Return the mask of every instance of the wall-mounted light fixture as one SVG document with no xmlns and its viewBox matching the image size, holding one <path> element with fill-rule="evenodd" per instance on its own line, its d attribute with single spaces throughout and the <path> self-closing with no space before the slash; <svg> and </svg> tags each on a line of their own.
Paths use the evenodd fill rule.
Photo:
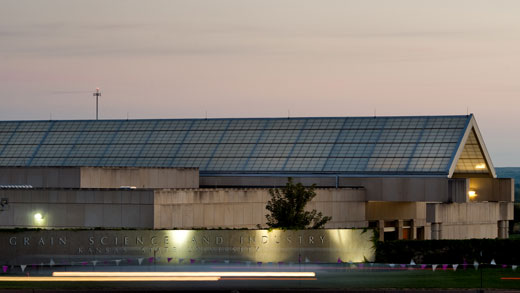
<svg viewBox="0 0 520 293">
<path fill-rule="evenodd" d="M 34 219 L 38 222 L 44 221 L 42 220 L 44 219 L 42 214 L 40 213 L 35 213 L 34 215 Z"/>
<path fill-rule="evenodd" d="M 474 199 L 478 196 L 477 195 L 476 191 L 472 190 L 470 190 L 469 192 L 468 190 L 468 195 L 471 201 L 472 200 Z"/>
</svg>

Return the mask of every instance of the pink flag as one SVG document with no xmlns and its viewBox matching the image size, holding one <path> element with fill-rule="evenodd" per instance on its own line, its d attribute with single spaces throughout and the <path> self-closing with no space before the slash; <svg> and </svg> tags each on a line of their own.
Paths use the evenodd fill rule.
<svg viewBox="0 0 520 293">
<path fill-rule="evenodd" d="M 168 263 L 173 259 L 169 257 L 168 259 L 167 257 L 167 261 Z"/>
<path fill-rule="evenodd" d="M 341 263 L 344 262 L 340 259 L 342 258 L 338 258 L 337 263 Z"/>
<path fill-rule="evenodd" d="M 151 257 L 147 260 L 151 263 L 155 262 L 154 261 L 154 257 Z"/>
<path fill-rule="evenodd" d="M 425 269 L 426 268 L 426 264 L 421 264 L 421 269 Z"/>
<path fill-rule="evenodd" d="M 6 273 L 8 268 L 8 266 L 2 266 L 3 272 Z"/>
<path fill-rule="evenodd" d="M 443 264 L 442 267 L 443 270 L 446 270 L 448 266 L 447 264 Z"/>
<path fill-rule="evenodd" d="M 194 259 L 190 259 L 190 263 L 192 264 L 195 263 L 196 260 Z"/>
</svg>

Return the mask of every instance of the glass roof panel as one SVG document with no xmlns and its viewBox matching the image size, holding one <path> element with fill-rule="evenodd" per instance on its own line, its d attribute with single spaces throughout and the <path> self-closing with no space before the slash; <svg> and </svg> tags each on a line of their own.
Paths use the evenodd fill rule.
<svg viewBox="0 0 520 293">
<path fill-rule="evenodd" d="M 136 166 L 161 167 L 199 167 L 201 172 L 309 172 L 388 173 L 447 172 L 449 161 L 457 146 L 470 116 L 423 116 L 419 117 L 363 117 L 216 119 L 141 120 L 11 121 L 0 122 L 0 166 L 22 166 L 29 163 L 33 166 Z M 475 136 L 470 136 L 456 170 L 466 172 L 483 160 Z"/>
</svg>

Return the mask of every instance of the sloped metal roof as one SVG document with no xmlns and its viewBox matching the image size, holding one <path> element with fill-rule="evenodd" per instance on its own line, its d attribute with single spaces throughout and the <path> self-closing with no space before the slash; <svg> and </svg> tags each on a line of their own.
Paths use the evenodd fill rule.
<svg viewBox="0 0 520 293">
<path fill-rule="evenodd" d="M 467 129 L 473 116 L 458 116 L 367 117 L 299 118 L 196 119 L 124 120 L 28 121 L 0 121 L 0 166 L 115 166 L 144 167 L 198 167 L 201 173 L 268 173 L 293 174 L 305 173 L 314 174 L 325 173 L 366 175 L 370 174 L 411 175 L 451 175 L 453 162 L 463 140 L 467 135 Z"/>
</svg>

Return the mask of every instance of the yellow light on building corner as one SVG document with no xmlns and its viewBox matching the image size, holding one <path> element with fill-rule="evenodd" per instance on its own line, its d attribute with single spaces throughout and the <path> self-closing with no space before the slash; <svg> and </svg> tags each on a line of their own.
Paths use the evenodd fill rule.
<svg viewBox="0 0 520 293">
<path fill-rule="evenodd" d="M 485 169 L 486 168 L 486 164 L 482 163 L 478 164 L 475 166 L 475 169 Z"/>
<path fill-rule="evenodd" d="M 474 190 L 470 190 L 469 192 L 468 190 L 468 195 L 471 200 L 474 200 L 472 199 L 476 198 L 477 195 L 475 191 Z"/>
</svg>

